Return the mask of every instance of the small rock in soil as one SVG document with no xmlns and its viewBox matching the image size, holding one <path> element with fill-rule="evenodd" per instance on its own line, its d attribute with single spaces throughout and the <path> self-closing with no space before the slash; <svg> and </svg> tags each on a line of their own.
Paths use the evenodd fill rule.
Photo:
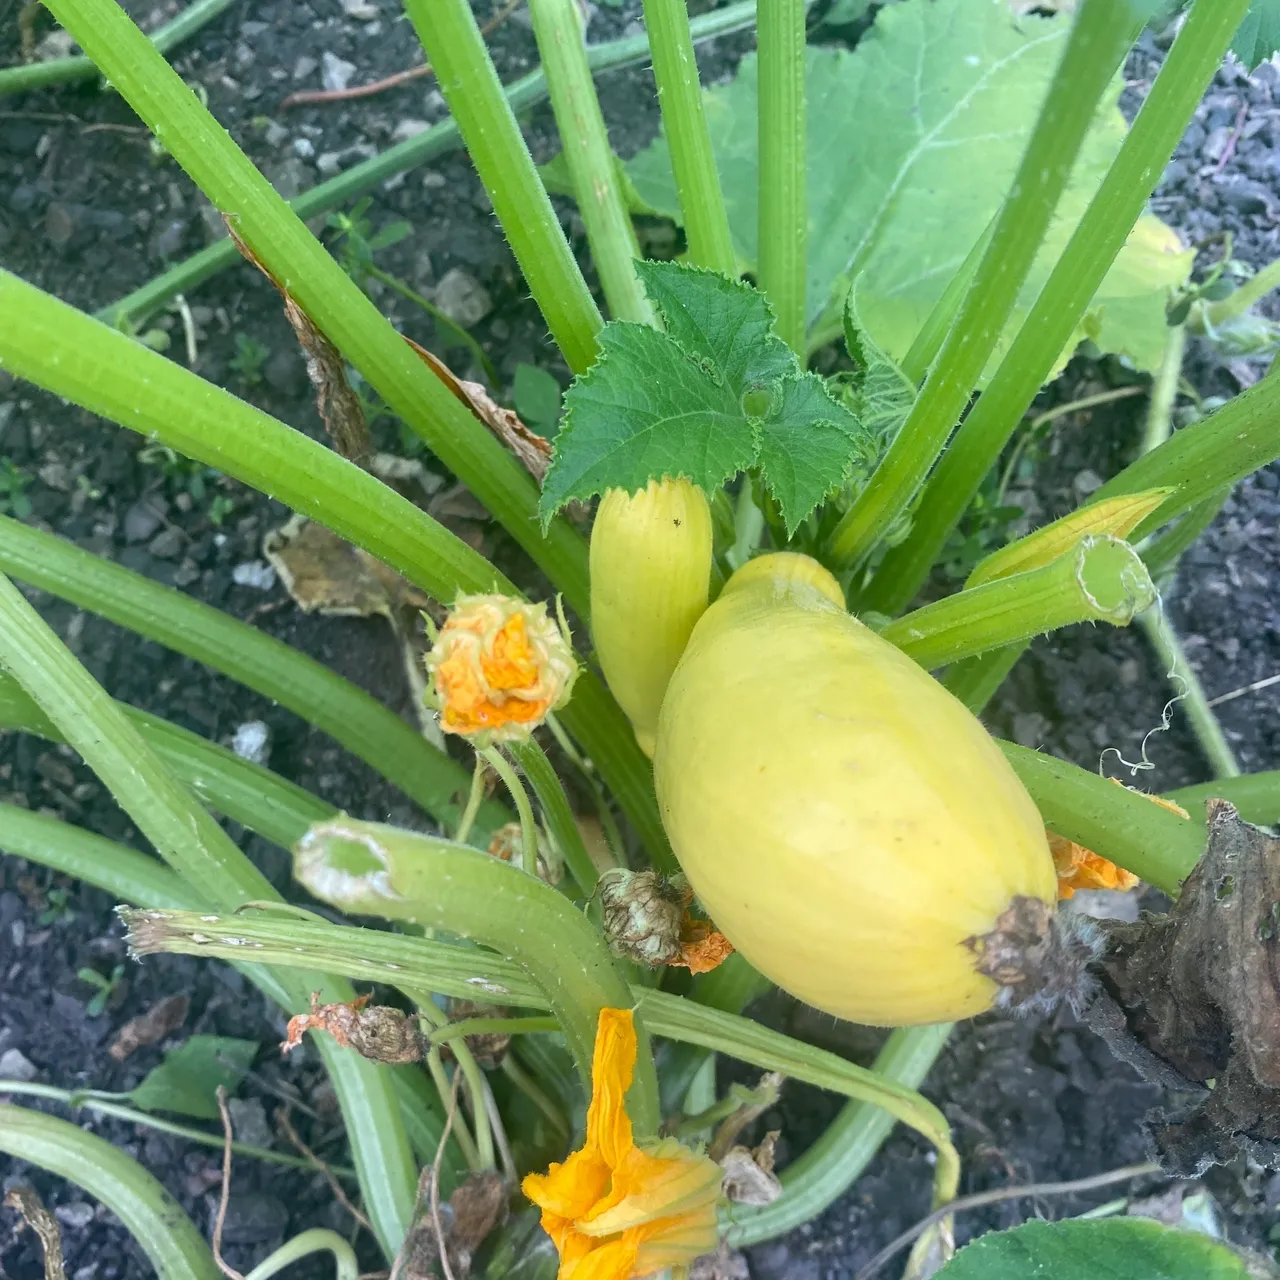
<svg viewBox="0 0 1280 1280">
<path fill-rule="evenodd" d="M 356 64 L 343 60 L 328 50 L 322 53 L 322 82 L 324 89 L 333 92 L 339 92 L 346 89 L 357 69 Z"/>
<path fill-rule="evenodd" d="M 151 538 L 158 529 L 167 510 L 167 503 L 156 495 L 147 495 L 132 505 L 125 514 L 124 523 L 124 535 L 127 543 L 136 544 L 144 542 Z"/>
<path fill-rule="evenodd" d="M 286 1206 L 276 1197 L 265 1194 L 233 1194 L 229 1198 L 222 1236 L 224 1243 L 235 1245 L 277 1244 L 283 1237 L 288 1224 L 289 1215 Z M 210 1231 L 212 1235 L 213 1220 L 211 1214 Z"/>
<path fill-rule="evenodd" d="M 233 581 L 238 585 L 246 586 L 265 591 L 272 590 L 276 581 L 275 571 L 261 560 L 241 562 L 235 566 L 232 573 Z"/>
<path fill-rule="evenodd" d="M 37 1067 L 27 1059 L 23 1053 L 16 1048 L 9 1048 L 0 1055 L 0 1078 L 28 1082 L 32 1081 L 38 1073 Z"/>
<path fill-rule="evenodd" d="M 268 1149 L 272 1146 L 274 1139 L 261 1099 L 232 1099 L 228 1101 L 228 1110 L 235 1140 L 242 1143 Z"/>
<path fill-rule="evenodd" d="M 269 726 L 261 720 L 253 720 L 241 724 L 236 728 L 232 742 L 232 749 L 236 755 L 253 763 L 264 766 L 268 763 L 271 747 L 271 732 Z"/>
<path fill-rule="evenodd" d="M 487 291 L 470 275 L 459 268 L 453 268 L 446 273 L 434 291 L 433 302 L 455 323 L 463 328 L 469 328 L 479 323 L 492 309 L 492 301 Z"/>
<path fill-rule="evenodd" d="M 82 1200 L 69 1203 L 56 1206 L 53 1211 L 57 1220 L 67 1227 L 74 1229 L 82 1229 L 86 1227 L 94 1220 L 94 1207 Z"/>
</svg>

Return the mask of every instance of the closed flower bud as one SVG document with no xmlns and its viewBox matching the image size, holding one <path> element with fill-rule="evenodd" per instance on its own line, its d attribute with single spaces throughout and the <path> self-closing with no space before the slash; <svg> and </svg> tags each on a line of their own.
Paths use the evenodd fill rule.
<svg viewBox="0 0 1280 1280">
<path fill-rule="evenodd" d="M 473 739 L 479 745 L 526 739 L 551 711 L 567 703 L 578 671 L 566 625 L 548 616 L 546 604 L 531 604 L 504 595 L 460 596 L 424 661 L 433 679 L 429 699 L 439 709 L 442 729 Z"/>
<path fill-rule="evenodd" d="M 598 658 L 611 691 L 631 721 L 639 745 L 650 757 L 653 753 L 658 715 L 669 679 L 695 625 L 707 606 L 712 558 L 712 526 L 709 505 L 701 489 L 684 479 L 663 479 L 632 495 L 618 488 L 608 491 L 599 505 L 590 543 L 590 585 L 593 638 Z"/>
</svg>

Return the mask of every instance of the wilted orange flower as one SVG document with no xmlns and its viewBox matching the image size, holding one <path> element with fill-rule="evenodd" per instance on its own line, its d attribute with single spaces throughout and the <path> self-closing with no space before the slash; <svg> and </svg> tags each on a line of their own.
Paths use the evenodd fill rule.
<svg viewBox="0 0 1280 1280">
<path fill-rule="evenodd" d="M 433 677 L 433 694 L 444 730 L 488 742 L 525 739 L 549 712 L 566 703 L 578 671 L 566 628 L 548 616 L 545 604 L 533 604 L 496 594 L 460 596 L 424 661 Z"/>
<path fill-rule="evenodd" d="M 680 958 L 674 964 L 687 968 L 694 974 L 704 973 L 715 969 L 731 955 L 735 949 L 732 943 L 708 921 L 696 919 L 686 911 L 680 938 Z"/>
<path fill-rule="evenodd" d="M 1139 882 L 1138 877 L 1088 849 L 1048 830 L 1047 834 L 1058 877 L 1058 895 L 1060 900 L 1070 899 L 1079 889 L 1106 889 L 1124 891 L 1134 888 Z M 1154 803 L 1185 818 L 1189 818 L 1189 814 L 1173 801 L 1149 793 L 1137 792 Z M 1113 782 L 1121 786 L 1126 785 L 1113 777 Z"/>
<path fill-rule="evenodd" d="M 720 1194 L 722 1171 L 716 1163 L 669 1138 L 643 1149 L 635 1145 L 624 1101 L 634 1073 L 637 1043 L 631 1011 L 606 1007 L 599 1015 L 592 1070 L 593 1095 L 588 1112 L 585 1145 L 544 1174 L 529 1174 L 522 1183 L 525 1195 L 542 1209 L 542 1224 L 560 1252 L 559 1280 L 630 1280 L 688 1262 L 716 1248 L 718 1241 L 716 1204 Z"/>
</svg>

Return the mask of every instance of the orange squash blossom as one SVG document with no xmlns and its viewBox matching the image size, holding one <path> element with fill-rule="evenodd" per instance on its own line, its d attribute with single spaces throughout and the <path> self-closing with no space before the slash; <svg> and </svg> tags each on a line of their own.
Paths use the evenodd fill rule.
<svg viewBox="0 0 1280 1280">
<path fill-rule="evenodd" d="M 444 730 L 476 740 L 482 745 L 526 738 L 551 712 L 567 702 L 578 670 L 566 629 L 548 616 L 545 604 L 533 604 L 496 594 L 460 596 L 424 661 L 432 676 L 432 695 Z"/>
<path fill-rule="evenodd" d="M 631 1010 L 607 1008 L 600 1010 L 592 1069 L 592 1092 L 583 1147 L 560 1163 L 552 1163 L 546 1174 L 529 1174 L 522 1183 L 524 1194 L 542 1210 L 542 1225 L 560 1252 L 559 1280 L 635 1280 L 671 1266 L 684 1265 L 718 1246 L 717 1208 L 723 1172 L 716 1163 L 669 1138 L 643 1148 L 635 1145 L 624 1099 L 634 1072 L 637 1042 Z"/>
</svg>

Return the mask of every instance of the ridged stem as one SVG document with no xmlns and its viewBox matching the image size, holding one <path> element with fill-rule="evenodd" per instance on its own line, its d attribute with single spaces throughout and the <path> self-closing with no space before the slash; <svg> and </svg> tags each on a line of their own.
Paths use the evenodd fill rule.
<svg viewBox="0 0 1280 1280">
<path fill-rule="evenodd" d="M 775 310 L 777 334 L 802 357 L 805 350 L 808 218 L 806 174 L 806 80 L 804 0 L 759 0 L 757 17 L 758 37 L 758 266 L 760 287 Z"/>
<path fill-rule="evenodd" d="M 892 622 L 880 633 L 921 665 L 933 669 L 988 650 L 1001 648 L 1078 621 L 1097 620 L 1125 626 L 1135 615 L 1155 603 L 1157 595 L 1138 553 L 1125 541 L 1108 537 L 1085 537 L 1074 550 L 1039 568 L 1015 574 L 952 595 Z"/>
<path fill-rule="evenodd" d="M 830 547 L 835 560 L 848 566 L 862 562 L 909 504 L 941 452 L 992 353 L 1035 258 L 1102 96 L 1127 50 L 1146 22 L 1150 5 L 1131 0 L 1084 0 L 1022 161 L 972 285 L 938 357 L 904 425 L 866 488 L 837 526 Z M 877 595 L 865 597 L 866 606 L 885 613 Z"/>
<path fill-rule="evenodd" d="M 696 265 L 736 278 L 738 273 L 736 256 L 705 114 L 686 0 L 644 0 L 644 19 L 650 47 L 665 136 L 668 145 L 690 260 Z"/>
<path fill-rule="evenodd" d="M 613 318 L 653 325 L 656 316 L 633 267 L 635 259 L 641 256 L 630 216 L 623 201 L 616 164 L 586 56 L 581 13 L 576 0 L 529 0 L 529 10 L 571 181 L 605 299 Z"/>
<path fill-rule="evenodd" d="M 568 365 L 576 373 L 584 372 L 596 358 L 596 337 L 603 322 L 545 190 L 483 40 L 468 0 L 406 0 L 405 9 L 433 68 L 440 87 L 530 291 Z"/>
<path fill-rule="evenodd" d="M 926 486 L 908 539 L 889 551 L 862 599 L 866 607 L 892 614 L 906 605 L 922 585 L 946 541 L 1049 374 L 1124 243 L 1225 54 L 1229 42 L 1248 6 L 1248 0 L 1197 0 L 1105 178 L 986 390 L 966 419 Z M 1118 17 L 1127 6 L 1117 2 L 1113 7 Z M 1024 164 L 1021 180 L 1035 173 Z M 1098 56 L 1109 59 L 1114 46 Z"/>
</svg>

